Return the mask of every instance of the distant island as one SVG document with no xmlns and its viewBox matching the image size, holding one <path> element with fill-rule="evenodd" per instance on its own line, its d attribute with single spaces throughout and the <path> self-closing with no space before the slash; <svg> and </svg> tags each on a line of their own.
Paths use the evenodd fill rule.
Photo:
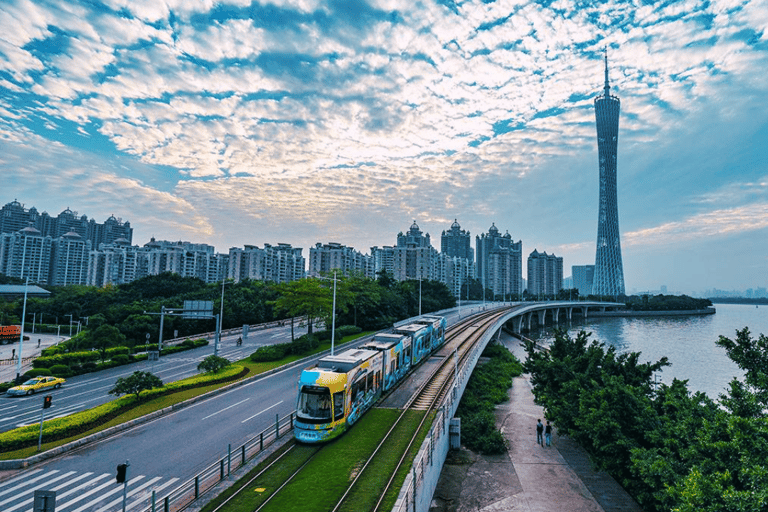
<svg viewBox="0 0 768 512">
<path fill-rule="evenodd" d="M 713 303 L 726 304 L 736 304 L 759 305 L 768 305 L 768 298 L 758 298 L 736 297 L 716 297 L 708 299 Z"/>
</svg>

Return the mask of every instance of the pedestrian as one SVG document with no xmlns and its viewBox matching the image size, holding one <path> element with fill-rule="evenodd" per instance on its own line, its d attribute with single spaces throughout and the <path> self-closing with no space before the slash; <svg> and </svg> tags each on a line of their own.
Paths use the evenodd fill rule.
<svg viewBox="0 0 768 512">
<path fill-rule="evenodd" d="M 38 343 L 37 347 L 40 348 L 41 344 L 41 340 L 39 337 L 38 342 Z"/>
<path fill-rule="evenodd" d="M 12 349 L 12 357 L 11 359 L 15 358 L 15 349 L 16 348 Z"/>
<path fill-rule="evenodd" d="M 550 421 L 548 419 L 545 429 L 545 433 L 546 445 L 548 448 L 551 444 L 551 440 L 552 428 Z"/>
<path fill-rule="evenodd" d="M 537 436 L 537 444 L 544 446 L 543 445 L 543 440 L 542 435 L 544 430 L 544 426 L 541 422 L 541 419 L 536 420 L 538 421 L 536 426 Z"/>
</svg>

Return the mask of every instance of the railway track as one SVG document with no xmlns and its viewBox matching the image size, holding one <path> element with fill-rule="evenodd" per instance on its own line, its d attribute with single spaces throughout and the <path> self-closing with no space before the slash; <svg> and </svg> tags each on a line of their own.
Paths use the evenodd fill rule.
<svg viewBox="0 0 768 512">
<path fill-rule="evenodd" d="M 356 466 L 355 474 L 333 507 L 323 508 L 335 512 L 361 510 L 354 498 L 361 482 L 367 475 L 366 471 L 377 465 L 377 461 L 392 454 L 384 454 L 393 443 L 393 438 L 402 434 L 401 422 L 409 413 L 418 412 L 421 417 L 419 424 L 412 432 L 405 448 L 402 452 L 386 483 L 375 490 L 376 504 L 368 510 L 380 511 L 393 487 L 397 475 L 408 461 L 408 455 L 421 434 L 426 423 L 453 388 L 457 369 L 461 367 L 475 345 L 482 337 L 486 330 L 497 318 L 509 309 L 505 308 L 483 312 L 463 320 L 447 329 L 445 344 L 429 358 L 441 359 L 400 411 L 398 416 L 381 440 L 365 461 Z M 283 468 L 281 482 L 272 484 L 273 491 L 252 510 L 256 512 L 265 512 L 278 509 L 272 506 L 272 500 L 282 493 L 290 492 L 292 481 L 324 450 L 334 448 L 327 445 L 322 447 L 293 445 L 283 455 L 250 479 L 238 492 L 248 492 L 252 483 L 264 477 L 269 471 L 273 471 L 278 463 L 284 464 L 286 454 L 297 449 L 306 449 L 306 457 L 294 457 L 290 469 Z M 210 512 L 239 510 L 231 505 L 236 493 Z M 365 492 L 372 503 L 370 487 Z"/>
</svg>

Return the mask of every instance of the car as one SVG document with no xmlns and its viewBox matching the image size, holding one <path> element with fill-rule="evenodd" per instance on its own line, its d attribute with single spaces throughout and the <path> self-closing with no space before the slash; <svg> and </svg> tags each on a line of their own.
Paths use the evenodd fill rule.
<svg viewBox="0 0 768 512">
<path fill-rule="evenodd" d="M 58 389 L 66 382 L 63 378 L 48 376 L 40 376 L 29 380 L 18 386 L 8 389 L 6 393 L 11 396 L 22 395 L 32 395 L 37 392 L 49 389 Z"/>
</svg>

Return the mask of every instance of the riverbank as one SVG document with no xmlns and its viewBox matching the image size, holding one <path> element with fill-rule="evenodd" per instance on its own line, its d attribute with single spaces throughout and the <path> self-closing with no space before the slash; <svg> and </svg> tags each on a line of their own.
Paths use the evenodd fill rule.
<svg viewBox="0 0 768 512">
<path fill-rule="evenodd" d="M 503 455 L 483 456 L 464 449 L 449 452 L 429 512 L 500 512 L 504 511 L 527 512 L 545 511 L 552 512 L 642 512 L 641 508 L 610 475 L 593 470 L 586 452 L 570 439 L 553 434 L 551 447 L 542 447 L 536 443 L 535 427 L 537 418 L 544 418 L 542 408 L 534 403 L 530 383 L 526 374 L 514 379 L 513 387 L 509 391 L 509 401 L 497 406 L 495 415 L 498 426 L 509 443 L 509 451 Z M 526 357 L 519 340 L 503 333 L 500 341 L 522 361 Z"/>
</svg>

